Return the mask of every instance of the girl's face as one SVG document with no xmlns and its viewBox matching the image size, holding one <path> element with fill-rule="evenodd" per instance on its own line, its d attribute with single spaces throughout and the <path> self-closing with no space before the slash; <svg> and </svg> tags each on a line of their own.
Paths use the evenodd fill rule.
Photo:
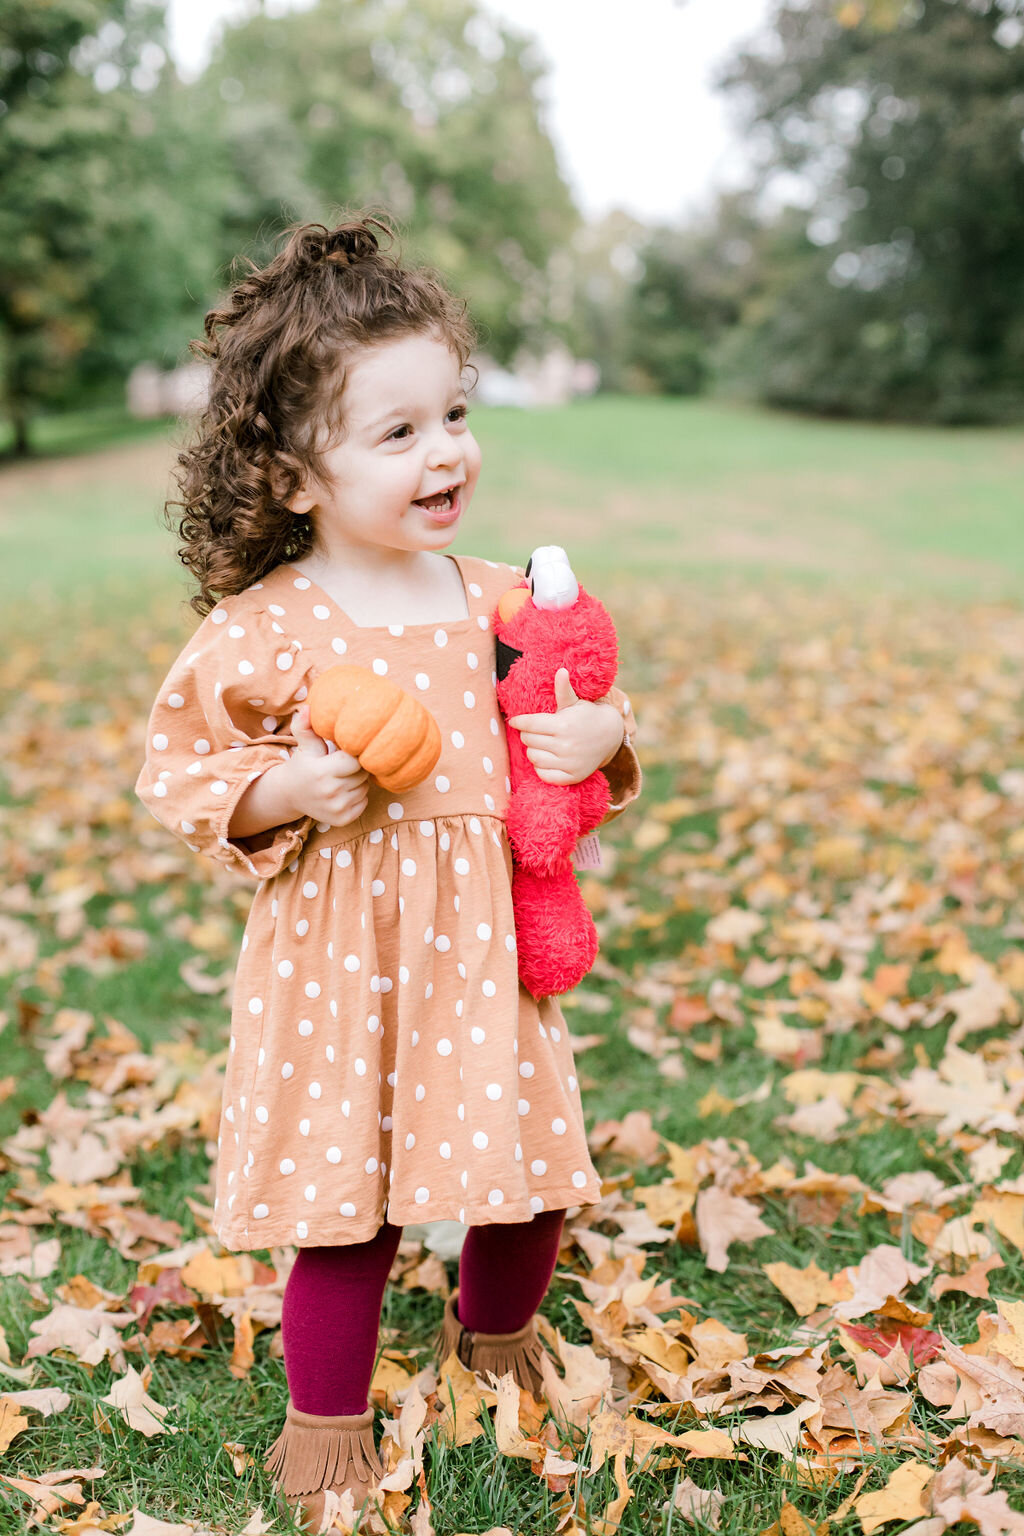
<svg viewBox="0 0 1024 1536">
<path fill-rule="evenodd" d="M 416 333 L 376 344 L 360 352 L 349 366 L 341 403 L 345 427 L 344 439 L 323 453 L 325 482 L 307 485 L 289 503 L 294 512 L 311 514 L 316 542 L 331 560 L 356 547 L 380 546 L 409 551 L 441 549 L 452 541 L 473 493 L 480 469 L 480 449 L 465 420 L 468 407 L 456 354 L 436 334 Z M 436 515 L 419 503 L 453 487 L 449 501 Z"/>
</svg>

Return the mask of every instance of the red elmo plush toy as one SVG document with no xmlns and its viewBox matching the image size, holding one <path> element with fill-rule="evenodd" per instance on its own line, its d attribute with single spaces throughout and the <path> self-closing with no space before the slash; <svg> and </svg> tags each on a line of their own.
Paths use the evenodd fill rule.
<svg viewBox="0 0 1024 1536">
<path fill-rule="evenodd" d="M 614 624 L 603 605 L 577 585 L 564 550 L 554 545 L 535 550 L 526 568 L 526 580 L 502 596 L 494 616 L 498 703 L 506 720 L 511 786 L 506 825 L 513 856 L 513 897 L 520 981 L 535 998 L 571 991 L 592 967 L 598 948 L 597 930 L 581 896 L 571 855 L 581 835 L 599 826 L 610 808 L 611 794 L 607 777 L 598 769 L 578 784 L 555 785 L 542 781 L 528 757 L 518 729 L 507 725 L 508 718 L 527 713 L 549 713 L 557 710 L 554 681 L 558 669 L 567 668 L 576 697 L 597 702 L 611 689 L 617 671 L 618 649 Z"/>
</svg>

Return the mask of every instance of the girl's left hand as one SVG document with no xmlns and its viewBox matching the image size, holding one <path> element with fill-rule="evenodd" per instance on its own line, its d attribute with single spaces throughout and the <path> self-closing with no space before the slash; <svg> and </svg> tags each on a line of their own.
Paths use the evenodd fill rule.
<svg viewBox="0 0 1024 1536">
<path fill-rule="evenodd" d="M 621 746 L 625 733 L 624 719 L 615 705 L 578 699 L 572 686 L 568 670 L 562 666 L 555 675 L 556 712 L 517 715 L 506 722 L 519 731 L 528 757 L 543 782 L 555 784 L 577 784 L 611 760 Z"/>
</svg>

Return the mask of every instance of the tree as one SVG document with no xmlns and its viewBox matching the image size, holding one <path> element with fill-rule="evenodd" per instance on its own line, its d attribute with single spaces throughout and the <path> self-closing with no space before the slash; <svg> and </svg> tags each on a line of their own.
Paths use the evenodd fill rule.
<svg viewBox="0 0 1024 1536">
<path fill-rule="evenodd" d="M 558 301 L 557 248 L 566 244 L 580 222 L 540 118 L 536 89 L 545 71 L 528 38 L 486 16 L 471 0 L 322 0 L 311 9 L 272 16 L 261 11 L 224 32 L 207 69 L 193 88 L 192 99 L 220 121 L 220 137 L 233 185 L 222 224 L 221 267 L 238 251 L 262 259 L 281 225 L 299 217 L 327 220 L 339 205 L 381 205 L 399 219 L 408 256 L 438 266 L 469 300 L 485 345 L 501 362 L 563 330 L 570 318 Z"/>
<path fill-rule="evenodd" d="M 804 193 L 803 234 L 793 238 L 787 217 L 771 311 L 748 328 L 748 366 L 758 374 L 763 396 L 774 403 L 826 412 L 959 422 L 1007 419 L 1024 414 L 1024 161 L 1024 4 L 1017 0 L 810 0 L 778 6 L 771 49 L 742 53 L 723 82 L 745 100 L 751 135 L 764 143 L 763 186 L 785 171 Z"/>
<path fill-rule="evenodd" d="M 209 266 L 209 251 L 203 253 L 202 162 L 187 125 L 177 125 L 171 71 L 164 80 L 163 7 L 148 0 L 6 0 L 0 19 L 0 360 L 4 404 L 13 425 L 15 453 L 28 452 L 31 415 L 43 404 L 67 403 L 106 380 L 120 377 L 138 357 L 169 350 L 186 332 L 185 316 L 195 303 L 186 286 Z M 175 176 L 182 197 L 174 203 Z"/>
</svg>

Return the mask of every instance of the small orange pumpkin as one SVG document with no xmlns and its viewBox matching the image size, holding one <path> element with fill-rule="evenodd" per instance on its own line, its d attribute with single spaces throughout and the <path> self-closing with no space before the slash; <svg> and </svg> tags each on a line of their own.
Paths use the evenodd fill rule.
<svg viewBox="0 0 1024 1536">
<path fill-rule="evenodd" d="M 322 739 L 334 741 L 338 747 L 356 757 L 364 769 L 387 791 L 404 791 L 424 780 L 437 763 L 441 750 L 441 738 L 438 723 L 427 708 L 393 682 L 363 667 L 343 664 L 330 667 L 314 679 L 308 694 L 311 727 Z"/>
</svg>

